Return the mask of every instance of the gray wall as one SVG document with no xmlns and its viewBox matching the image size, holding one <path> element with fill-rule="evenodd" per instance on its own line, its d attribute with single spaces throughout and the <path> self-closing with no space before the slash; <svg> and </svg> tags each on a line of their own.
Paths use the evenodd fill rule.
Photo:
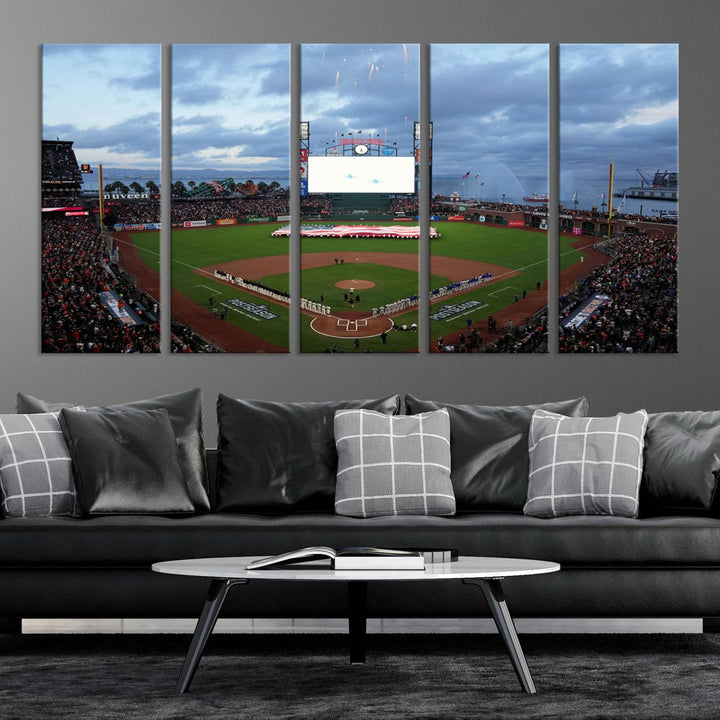
<svg viewBox="0 0 720 720">
<path fill-rule="evenodd" d="M 97 0 L 0 0 L 2 11 L 0 33 L 2 172 L 0 176 L 0 412 L 13 412 L 15 392 L 20 389 L 46 398 L 90 404 L 108 404 L 199 386 L 205 391 L 207 435 L 211 445 L 215 434 L 214 404 L 217 393 L 278 400 L 300 400 L 368 396 L 397 392 L 450 401 L 495 404 L 537 402 L 585 394 L 595 415 L 623 410 L 707 409 L 720 407 L 715 361 L 720 345 L 715 279 L 720 261 L 718 214 L 720 187 L 720 132 L 718 92 L 720 73 L 720 44 L 717 39 L 720 5 L 710 0 L 633 0 L 551 0 L 510 0 L 486 2 L 475 0 L 128 0 L 110 3 Z M 39 234 L 40 44 L 46 42 L 330 42 L 678 42 L 680 46 L 680 159 L 683 192 L 680 241 L 680 353 L 674 356 L 443 356 L 320 355 L 122 356 L 44 356 L 40 354 L 40 259 Z"/>
</svg>

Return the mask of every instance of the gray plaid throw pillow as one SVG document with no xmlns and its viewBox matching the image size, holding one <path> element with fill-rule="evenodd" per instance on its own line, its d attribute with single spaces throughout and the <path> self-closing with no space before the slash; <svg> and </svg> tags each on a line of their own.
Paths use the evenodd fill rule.
<svg viewBox="0 0 720 720">
<path fill-rule="evenodd" d="M 638 517 L 639 489 L 642 472 L 644 437 L 648 416 L 644 410 L 605 418 L 581 417 L 569 417 L 537 409 L 533 415 L 529 436 L 530 471 L 527 503 L 524 508 L 525 514 L 540 517 L 552 517 L 568 515 L 611 515 Z"/>
<path fill-rule="evenodd" d="M 409 416 L 389 416 L 372 410 L 348 409 L 336 411 L 334 422 L 335 439 L 338 453 L 338 466 L 335 505 L 337 514 L 364 517 L 395 515 L 453 515 L 455 511 L 455 500 L 450 477 L 450 426 L 448 413 L 446 409 Z"/>
<path fill-rule="evenodd" d="M 3 514 L 7 517 L 22 517 L 72 514 L 75 506 L 75 491 L 68 448 L 63 436 L 56 413 L 0 415 L 0 492 Z"/>
</svg>

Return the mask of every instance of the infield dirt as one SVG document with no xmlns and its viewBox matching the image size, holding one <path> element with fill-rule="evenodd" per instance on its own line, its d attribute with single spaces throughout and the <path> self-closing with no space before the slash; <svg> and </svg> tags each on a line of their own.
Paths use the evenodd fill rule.
<svg viewBox="0 0 720 720">
<path fill-rule="evenodd" d="M 353 252 L 345 256 L 336 252 L 303 253 L 301 260 L 301 269 L 311 269 L 334 265 L 342 260 L 344 265 L 355 263 L 373 264 L 418 272 L 418 255 L 411 253 Z M 266 276 L 289 273 L 289 255 L 275 255 L 270 256 L 250 258 L 221 263 L 195 271 L 212 274 L 218 268 L 236 276 L 251 280 L 258 280 Z M 439 256 L 432 256 L 432 274 L 446 277 L 453 281 L 459 281 L 475 275 L 481 275 L 490 271 L 494 276 L 511 277 L 520 272 L 501 266 L 459 258 Z"/>
</svg>

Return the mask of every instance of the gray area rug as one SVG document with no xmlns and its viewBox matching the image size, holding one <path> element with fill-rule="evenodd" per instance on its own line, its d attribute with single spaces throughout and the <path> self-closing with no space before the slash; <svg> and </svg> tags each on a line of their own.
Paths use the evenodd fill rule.
<svg viewBox="0 0 720 720">
<path fill-rule="evenodd" d="M 346 637 L 336 635 L 256 636 L 212 636 L 189 693 L 177 697 L 173 690 L 190 636 L 5 636 L 0 636 L 0 717 L 4 720 L 171 718 L 492 718 L 569 718 L 576 720 L 591 718 L 720 718 L 720 635 L 525 635 L 520 637 L 539 693 L 531 697 L 522 692 L 500 639 L 494 635 L 369 636 L 367 664 L 349 666 Z"/>
</svg>

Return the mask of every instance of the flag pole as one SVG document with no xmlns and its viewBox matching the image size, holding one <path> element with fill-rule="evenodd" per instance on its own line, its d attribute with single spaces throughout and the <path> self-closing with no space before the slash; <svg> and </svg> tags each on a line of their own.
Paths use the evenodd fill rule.
<svg viewBox="0 0 720 720">
<path fill-rule="evenodd" d="M 609 203 L 608 226 L 608 239 L 610 239 L 611 233 L 611 227 L 610 222 L 612 217 L 613 203 L 612 199 L 613 195 L 614 167 L 614 153 L 613 156 L 613 160 L 610 164 L 609 171 L 609 198 L 608 203 Z"/>
</svg>

